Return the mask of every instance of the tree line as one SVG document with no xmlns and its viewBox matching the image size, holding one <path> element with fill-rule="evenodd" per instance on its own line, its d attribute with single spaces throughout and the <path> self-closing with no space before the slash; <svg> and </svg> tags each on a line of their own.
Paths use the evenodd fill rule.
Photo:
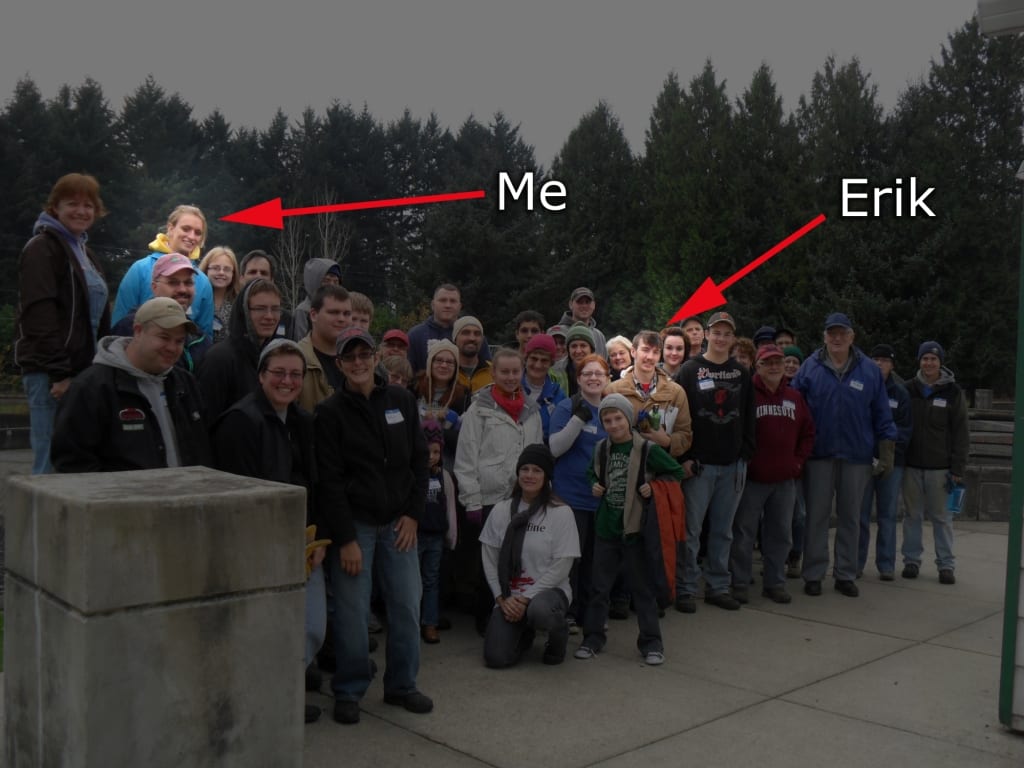
<svg viewBox="0 0 1024 768">
<path fill-rule="evenodd" d="M 169 94 L 150 75 L 115 111 L 94 79 L 63 88 L 47 101 L 30 78 L 21 79 L 0 115 L 0 252 L 0 323 L 16 301 L 17 260 L 51 184 L 63 173 L 82 170 L 98 177 L 110 215 L 95 226 L 89 241 L 104 262 L 113 287 L 179 202 L 199 205 L 209 216 L 208 246 L 228 244 L 240 255 L 257 247 L 268 251 L 283 265 L 285 292 L 292 301 L 301 299 L 301 267 L 307 258 L 325 256 L 342 262 L 345 286 L 368 294 L 378 307 L 378 325 L 409 325 L 425 315 L 432 287 L 445 280 L 461 285 L 465 308 L 480 317 L 491 339 L 509 339 L 511 317 L 524 308 L 538 309 L 553 324 L 575 286 L 588 285 L 598 296 L 598 326 L 613 333 L 661 326 L 706 277 L 721 281 L 821 212 L 828 222 L 728 290 L 729 309 L 748 333 L 764 323 L 794 328 L 805 351 L 818 345 L 826 312 L 839 308 L 852 316 L 862 348 L 885 340 L 898 349 L 897 371 L 910 375 L 917 343 L 928 337 L 943 341 L 958 380 L 968 387 L 1013 390 L 1021 223 L 1021 186 L 1014 176 L 1024 156 L 1024 37 L 982 38 L 973 18 L 949 37 L 923 79 L 909 85 L 887 113 L 860 61 L 827 59 L 794 109 L 785 111 L 769 66 L 759 67 L 740 96 L 731 100 L 711 61 L 686 84 L 671 72 L 656 97 L 640 153 L 630 147 L 617 117 L 603 101 L 581 117 L 547 170 L 540 166 L 516 123 L 500 112 L 484 122 L 471 115 L 455 131 L 409 113 L 386 122 L 340 101 L 292 119 L 279 110 L 266 128 L 233 127 L 218 110 L 199 120 L 181 94 Z M 287 207 L 480 189 L 487 191 L 485 200 L 327 216 L 291 217 L 282 233 L 216 221 L 225 214 L 280 196 Z M 879 187 L 912 177 L 935 191 L 927 200 L 937 216 L 841 218 L 841 179 L 863 177 Z M 568 191 L 566 211 L 555 213 L 514 203 L 497 210 L 498 173 L 562 181 Z"/>
</svg>

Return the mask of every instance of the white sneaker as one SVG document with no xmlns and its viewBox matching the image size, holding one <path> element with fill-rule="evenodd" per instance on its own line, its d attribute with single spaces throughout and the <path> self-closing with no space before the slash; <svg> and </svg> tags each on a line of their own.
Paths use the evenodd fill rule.
<svg viewBox="0 0 1024 768">
<path fill-rule="evenodd" d="M 663 652 L 652 651 L 645 654 L 645 663 L 648 665 L 655 666 L 663 664 L 665 659 Z"/>
<path fill-rule="evenodd" d="M 574 652 L 574 658 L 584 660 L 593 658 L 596 654 L 596 652 L 588 646 L 582 645 Z"/>
</svg>

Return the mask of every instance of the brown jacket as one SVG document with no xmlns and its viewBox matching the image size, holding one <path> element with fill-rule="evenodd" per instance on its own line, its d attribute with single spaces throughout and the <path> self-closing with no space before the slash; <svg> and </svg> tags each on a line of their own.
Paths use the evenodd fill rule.
<svg viewBox="0 0 1024 768">
<path fill-rule="evenodd" d="M 634 408 L 634 422 L 642 409 L 650 410 L 656 403 L 659 407 L 663 421 L 674 413 L 670 437 L 669 454 L 678 459 L 689 449 L 692 442 L 692 434 L 691 419 L 687 397 L 684 390 L 667 376 L 660 368 L 655 370 L 656 384 L 655 392 L 645 403 L 637 392 L 634 369 L 630 369 L 618 380 L 611 383 L 606 391 L 624 395 Z"/>
</svg>

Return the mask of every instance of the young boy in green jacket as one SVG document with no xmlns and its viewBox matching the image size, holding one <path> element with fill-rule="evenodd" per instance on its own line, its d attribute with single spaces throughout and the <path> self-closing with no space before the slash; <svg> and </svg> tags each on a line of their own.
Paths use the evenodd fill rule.
<svg viewBox="0 0 1024 768">
<path fill-rule="evenodd" d="M 678 481 L 683 480 L 684 470 L 670 455 L 657 445 L 648 441 L 633 429 L 634 417 L 632 405 L 622 394 L 610 394 L 600 402 L 599 414 L 608 439 L 597 444 L 588 474 L 594 496 L 601 499 L 596 513 L 592 573 L 592 590 L 584 617 L 584 639 L 574 655 L 578 659 L 590 659 L 603 649 L 607 639 L 605 627 L 608 617 L 610 593 L 621 564 L 625 562 L 626 585 L 632 597 L 639 628 L 637 647 L 648 665 L 661 665 L 665 659 L 659 620 L 659 611 L 649 575 L 642 530 L 644 500 L 652 496 L 650 477 L 666 475 Z"/>
</svg>

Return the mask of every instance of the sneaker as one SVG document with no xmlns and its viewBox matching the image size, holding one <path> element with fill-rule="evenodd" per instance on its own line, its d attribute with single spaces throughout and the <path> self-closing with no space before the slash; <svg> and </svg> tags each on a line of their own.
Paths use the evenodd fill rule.
<svg viewBox="0 0 1024 768">
<path fill-rule="evenodd" d="M 919 566 L 914 563 L 906 563 L 901 574 L 902 578 L 907 579 L 916 579 L 919 573 Z"/>
<path fill-rule="evenodd" d="M 894 580 L 894 572 L 890 571 L 880 572 L 880 580 L 883 581 L 890 582 Z"/>
<path fill-rule="evenodd" d="M 664 654 L 659 651 L 653 651 L 646 653 L 644 659 L 646 664 L 652 666 L 657 666 L 663 664 L 665 659 Z"/>
<path fill-rule="evenodd" d="M 596 651 L 589 647 L 582 644 L 574 653 L 574 658 L 582 660 L 591 659 L 596 656 Z"/>
<path fill-rule="evenodd" d="M 679 612 L 689 614 L 696 613 L 697 608 L 695 599 L 693 595 L 684 594 L 677 596 L 675 603 L 675 609 Z"/>
<path fill-rule="evenodd" d="M 859 590 L 854 581 L 837 579 L 835 582 L 834 587 L 836 591 L 848 597 L 859 597 Z"/>
<path fill-rule="evenodd" d="M 709 594 L 705 596 L 705 603 L 717 606 L 726 610 L 739 610 L 740 604 L 733 596 L 726 592 L 719 593 Z"/>
<path fill-rule="evenodd" d="M 950 585 L 955 584 L 956 581 L 953 569 L 940 569 L 939 574 L 939 581 L 941 584 Z"/>
<path fill-rule="evenodd" d="M 321 715 L 321 710 L 319 706 L 306 704 L 304 712 L 304 722 L 308 724 L 317 722 Z"/>
<path fill-rule="evenodd" d="M 433 708 L 433 702 L 429 697 L 418 691 L 414 691 L 404 694 L 384 694 L 384 702 L 389 705 L 400 706 L 404 707 L 407 711 L 418 714 L 423 714 L 431 712 Z"/>
<path fill-rule="evenodd" d="M 333 713 L 333 719 L 340 724 L 357 724 L 360 719 L 360 711 L 358 701 L 338 700 L 335 703 Z"/>
<path fill-rule="evenodd" d="M 734 585 L 731 590 L 733 598 L 740 604 L 749 604 L 749 596 L 748 587 L 744 586 Z"/>
<path fill-rule="evenodd" d="M 805 594 L 811 596 L 821 596 L 822 592 L 822 585 L 820 580 L 811 580 L 805 582 L 804 589 Z"/>
<path fill-rule="evenodd" d="M 786 604 L 790 603 L 792 599 L 790 594 L 781 586 L 775 586 L 771 587 L 766 587 L 762 592 L 762 596 L 771 599 L 773 602 L 781 604 Z"/>
</svg>

